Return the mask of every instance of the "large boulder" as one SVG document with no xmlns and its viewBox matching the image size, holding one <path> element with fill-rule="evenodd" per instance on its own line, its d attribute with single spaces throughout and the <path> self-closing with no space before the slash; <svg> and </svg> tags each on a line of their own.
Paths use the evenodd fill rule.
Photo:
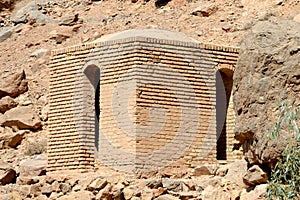
<svg viewBox="0 0 300 200">
<path fill-rule="evenodd" d="M 243 180 L 246 185 L 252 186 L 264 183 L 267 183 L 268 177 L 267 173 L 262 170 L 258 165 L 253 165 L 255 166 L 250 167 L 245 175 L 244 174 Z"/>
<path fill-rule="evenodd" d="M 17 107 L 10 110 L 6 112 L 5 113 L 0 120 L 0 125 L 4 126 L 17 127 L 20 129 L 37 129 L 41 127 L 41 122 L 39 118 L 35 112 L 34 112 L 32 107 L 30 106 L 20 106 L 22 107 Z"/>
<path fill-rule="evenodd" d="M 1 71 L 0 76 L 0 98 L 8 95 L 12 97 L 16 97 L 21 94 L 27 91 L 28 90 L 26 78 L 24 70 L 15 71 L 15 70 L 8 69 L 6 70 Z"/>
<path fill-rule="evenodd" d="M 23 160 L 20 162 L 19 171 L 20 177 L 33 176 L 39 176 L 44 174 L 46 169 L 47 163 L 47 157 L 43 154 L 39 155 L 34 158 L 31 158 Z"/>
<path fill-rule="evenodd" d="M 273 167 L 288 141 L 292 139 L 292 135 L 287 132 L 280 134 L 278 140 L 270 140 L 268 131 L 276 122 L 279 111 L 276 101 L 287 100 L 298 107 L 300 103 L 300 23 L 288 20 L 279 20 L 271 16 L 267 21 L 259 21 L 252 29 L 242 42 L 240 49 L 240 55 L 234 75 L 233 95 L 236 114 L 235 138 L 244 146 L 245 157 L 250 164 L 262 164 L 266 166 Z"/>
</svg>

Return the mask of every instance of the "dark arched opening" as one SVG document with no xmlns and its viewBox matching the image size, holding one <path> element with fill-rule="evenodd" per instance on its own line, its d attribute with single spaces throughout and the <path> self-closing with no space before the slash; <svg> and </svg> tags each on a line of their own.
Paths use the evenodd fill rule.
<svg viewBox="0 0 300 200">
<path fill-rule="evenodd" d="M 227 140 L 226 119 L 228 108 L 233 82 L 233 72 L 230 70 L 223 69 L 216 72 L 216 109 L 217 141 L 217 160 L 226 160 L 227 158 L 227 148 L 228 142 Z"/>
<path fill-rule="evenodd" d="M 100 107 L 100 70 L 96 65 L 92 64 L 92 65 L 87 66 L 84 71 L 85 76 L 86 76 L 93 87 L 94 89 L 94 108 L 95 112 L 94 115 L 95 133 L 95 137 L 94 141 L 97 152 L 99 149 L 99 125 Z"/>
</svg>

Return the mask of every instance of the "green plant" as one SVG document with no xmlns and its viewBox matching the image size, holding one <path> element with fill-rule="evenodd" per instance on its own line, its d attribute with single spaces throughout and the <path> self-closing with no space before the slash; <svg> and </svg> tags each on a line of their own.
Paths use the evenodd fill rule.
<svg viewBox="0 0 300 200">
<path fill-rule="evenodd" d="M 299 125 L 298 127 L 300 109 L 291 105 L 286 101 L 283 101 L 278 104 L 280 112 L 276 123 L 271 129 L 269 133 L 271 139 L 276 139 L 283 130 L 287 130 L 289 134 L 293 134 L 294 140 L 289 141 L 289 142 L 283 151 L 281 157 L 276 164 L 275 168 L 272 170 L 271 175 L 269 179 L 267 191 L 267 196 L 270 200 L 274 198 L 279 199 L 294 199 L 299 198 L 300 188 L 300 149 L 299 144 L 300 140 Z"/>
</svg>

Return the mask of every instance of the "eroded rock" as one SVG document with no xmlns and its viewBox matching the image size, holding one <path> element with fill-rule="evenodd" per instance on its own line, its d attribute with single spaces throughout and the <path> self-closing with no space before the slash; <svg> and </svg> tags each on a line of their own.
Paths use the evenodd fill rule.
<svg viewBox="0 0 300 200">
<path fill-rule="evenodd" d="M 10 110 L 6 112 L 5 113 L 0 120 L 0 124 L 3 126 L 17 127 L 20 129 L 37 129 L 41 127 L 41 122 L 39 118 L 33 110 L 34 109 L 30 106 L 20 106 L 22 107 L 17 107 Z"/>
<path fill-rule="evenodd" d="M 23 160 L 20 162 L 19 171 L 20 176 L 39 176 L 44 174 L 46 169 L 47 163 L 47 157 L 44 155 L 40 155 L 33 158 Z"/>
<path fill-rule="evenodd" d="M 7 39 L 12 35 L 13 29 L 12 27 L 7 27 L 0 29 L 0 42 L 2 42 Z"/>
<path fill-rule="evenodd" d="M 259 184 L 266 183 L 268 179 L 268 177 L 267 173 L 262 170 L 258 165 L 253 165 L 255 166 L 250 167 L 247 172 L 244 176 L 243 179 L 244 183 L 250 186 L 256 185 Z"/>
<path fill-rule="evenodd" d="M 292 104 L 296 106 L 300 106 L 300 43 L 299 39 L 300 35 L 300 23 L 289 20 L 282 20 L 272 17 L 265 21 L 259 21 L 241 43 L 239 59 L 234 74 L 233 96 L 234 100 L 236 115 L 236 119 L 235 136 L 243 145 L 245 157 L 250 164 L 262 164 L 271 167 L 273 167 L 288 142 L 294 137 L 287 132 L 279 134 L 279 138 L 275 140 L 270 140 L 268 131 L 275 123 L 279 113 L 279 109 L 276 101 L 288 100 Z"/>
<path fill-rule="evenodd" d="M 7 96 L 0 99 L 0 112 L 3 113 L 17 106 L 18 104 L 18 103 L 14 101 L 14 99 L 9 96 Z"/>
<path fill-rule="evenodd" d="M 21 94 L 27 91 L 28 87 L 27 88 L 27 83 L 25 74 L 24 70 L 14 71 L 9 70 L 5 70 L 0 72 L 0 98 L 8 95 L 12 97 L 16 97 Z"/>
<path fill-rule="evenodd" d="M 16 176 L 16 171 L 7 163 L 1 160 L 0 161 L 0 184 L 3 185 L 4 185 L 15 182 Z"/>
</svg>

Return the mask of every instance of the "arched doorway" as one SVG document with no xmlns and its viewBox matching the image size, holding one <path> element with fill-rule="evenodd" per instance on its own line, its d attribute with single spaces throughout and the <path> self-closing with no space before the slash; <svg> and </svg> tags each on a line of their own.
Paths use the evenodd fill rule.
<svg viewBox="0 0 300 200">
<path fill-rule="evenodd" d="M 216 122 L 217 128 L 216 126 L 217 134 L 217 160 L 227 160 L 228 154 L 229 141 L 228 140 L 229 136 L 228 134 L 228 130 L 230 127 L 231 129 L 233 124 L 228 124 L 232 123 L 232 119 L 229 119 L 233 113 L 233 109 L 232 105 L 230 106 L 229 106 L 231 98 L 231 94 L 233 83 L 233 70 L 226 68 L 219 68 L 219 69 L 216 73 Z"/>
<path fill-rule="evenodd" d="M 90 64 L 92 65 L 88 65 L 84 70 L 84 73 L 88 80 L 89 80 L 90 86 L 91 84 L 93 88 L 92 92 L 94 94 L 89 94 L 88 97 L 87 101 L 90 101 L 93 106 L 94 122 L 94 128 L 95 136 L 94 141 L 95 147 L 98 152 L 99 148 L 99 126 L 100 106 L 100 69 L 94 64 Z"/>
</svg>

